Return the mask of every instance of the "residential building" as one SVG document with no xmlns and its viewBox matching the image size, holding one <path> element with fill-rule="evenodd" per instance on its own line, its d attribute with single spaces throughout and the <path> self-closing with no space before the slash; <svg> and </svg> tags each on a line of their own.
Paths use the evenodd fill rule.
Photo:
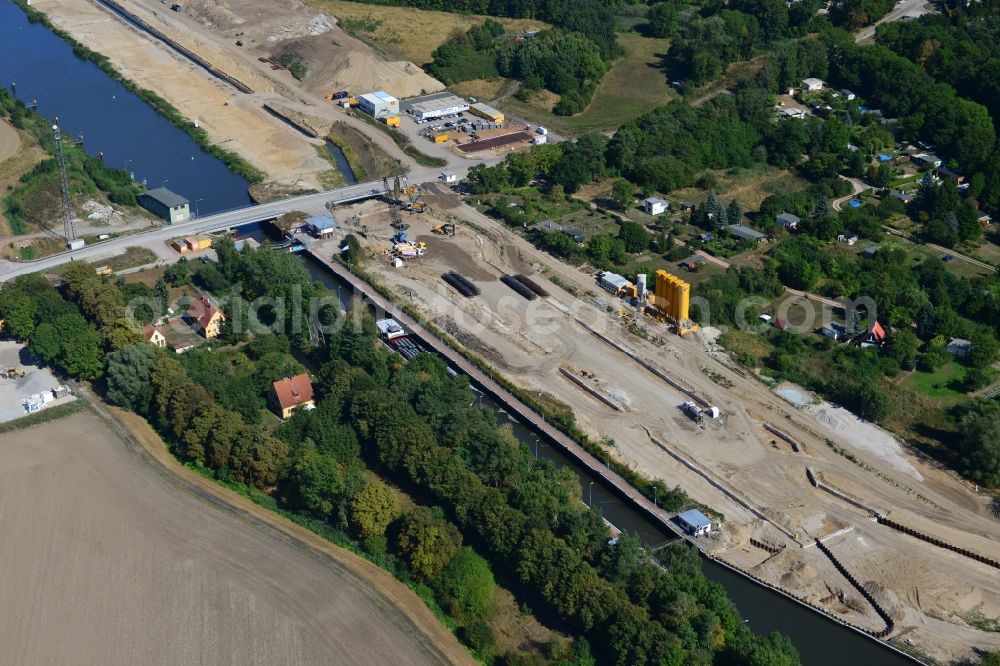
<svg viewBox="0 0 1000 666">
<path fill-rule="evenodd" d="M 856 342 L 861 348 L 878 347 L 882 347 L 885 343 L 887 338 L 887 334 L 877 320 L 873 320 L 869 325 L 866 331 L 856 338 Z"/>
<path fill-rule="evenodd" d="M 845 88 L 840 91 L 844 98 L 848 101 L 852 101 L 856 99 L 856 95 L 850 90 Z"/>
<path fill-rule="evenodd" d="M 666 200 L 653 197 L 651 197 L 644 200 L 644 209 L 647 214 L 652 215 L 659 215 L 666 212 L 669 208 L 669 204 Z"/>
<path fill-rule="evenodd" d="M 947 352 L 960 361 L 968 358 L 971 353 L 972 343 L 968 340 L 956 338 L 953 338 L 947 342 L 946 348 Z"/>
<path fill-rule="evenodd" d="M 170 224 L 185 222 L 191 220 L 189 200 L 163 187 L 159 187 L 142 193 L 136 198 L 139 205 Z"/>
<path fill-rule="evenodd" d="M 805 91 L 818 91 L 825 88 L 825 83 L 823 80 L 816 78 L 805 78 L 802 82 L 802 89 Z"/>
<path fill-rule="evenodd" d="M 788 230 L 793 230 L 797 229 L 797 226 L 800 221 L 799 217 L 790 213 L 784 212 L 776 216 L 776 222 Z"/>
<path fill-rule="evenodd" d="M 538 222 L 531 226 L 530 228 L 537 231 L 548 232 L 562 232 L 569 236 L 578 243 L 583 243 L 586 239 L 582 232 L 564 227 L 553 220 L 549 219 Z"/>
<path fill-rule="evenodd" d="M 927 153 L 919 153 L 912 156 L 911 161 L 912 161 L 919 166 L 934 168 L 940 167 L 943 163 L 941 159 L 935 155 Z"/>
<path fill-rule="evenodd" d="M 375 118 L 383 118 L 397 116 L 399 115 L 399 100 L 395 97 L 384 91 L 378 91 L 362 95 L 358 99 L 358 105 L 359 109 Z"/>
<path fill-rule="evenodd" d="M 298 409 L 310 410 L 315 408 L 313 388 L 308 375 L 304 373 L 293 377 L 289 377 L 273 382 L 273 399 L 281 419 L 289 419 Z"/>
<path fill-rule="evenodd" d="M 447 184 L 451 184 L 457 182 L 458 178 L 455 173 L 447 172 L 443 172 L 439 177 L 443 182 Z"/>
<path fill-rule="evenodd" d="M 219 335 L 222 324 L 225 320 L 225 316 L 221 309 L 209 301 L 206 297 L 202 296 L 192 303 L 185 316 L 191 323 L 208 341 Z"/>
<path fill-rule="evenodd" d="M 690 271 L 697 271 L 706 259 L 700 255 L 693 255 L 679 262 L 680 266 Z"/>
<path fill-rule="evenodd" d="M 685 531 L 693 536 L 701 536 L 707 534 L 711 531 L 712 524 L 710 519 L 697 509 L 691 509 L 677 514 L 677 519 L 681 526 Z"/>
<path fill-rule="evenodd" d="M 332 235 L 336 227 L 336 223 L 333 217 L 328 215 L 318 215 L 309 217 L 305 220 L 305 225 L 309 233 L 317 238 L 326 238 Z"/>
<path fill-rule="evenodd" d="M 899 200 L 905 205 L 909 205 L 913 202 L 914 198 L 912 194 L 898 190 L 896 190 L 891 192 L 890 196 Z"/>
<path fill-rule="evenodd" d="M 159 348 L 165 348 L 167 343 L 166 338 L 161 327 L 153 324 L 147 324 L 143 330 L 144 339 L 149 343 Z"/>
<path fill-rule="evenodd" d="M 840 341 L 846 334 L 846 329 L 843 325 L 833 322 L 832 322 L 825 325 L 818 330 L 819 334 L 835 341 Z"/>
<path fill-rule="evenodd" d="M 940 165 L 935 170 L 935 175 L 941 179 L 950 178 L 955 181 L 956 185 L 962 185 L 965 181 L 965 176 L 959 172 L 944 165 Z"/>
<path fill-rule="evenodd" d="M 874 258 L 878 252 L 878 246 L 870 246 L 861 252 L 861 256 L 868 259 Z"/>
<path fill-rule="evenodd" d="M 766 235 L 750 227 L 739 224 L 731 224 L 726 227 L 732 237 L 748 242 L 755 243 L 766 238 Z"/>
<path fill-rule="evenodd" d="M 844 243 L 849 246 L 853 246 L 857 242 L 859 238 L 858 234 L 854 233 L 849 234 L 841 234 L 837 236 L 837 241 Z"/>
<path fill-rule="evenodd" d="M 781 107 L 778 112 L 783 118 L 804 119 L 807 114 L 805 110 L 800 108 L 787 106 L 785 107 Z"/>
<path fill-rule="evenodd" d="M 984 213 L 980 211 L 978 215 L 977 219 L 980 225 L 984 227 L 989 226 L 992 222 L 992 218 L 990 214 Z"/>
</svg>

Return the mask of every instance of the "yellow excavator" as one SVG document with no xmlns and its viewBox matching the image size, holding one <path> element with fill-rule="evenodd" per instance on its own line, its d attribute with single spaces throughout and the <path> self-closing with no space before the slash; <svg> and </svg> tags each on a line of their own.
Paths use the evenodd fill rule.
<svg viewBox="0 0 1000 666">
<path fill-rule="evenodd" d="M 432 232 L 436 234 L 440 235 L 455 236 L 455 225 L 451 223 L 444 223 L 436 225 L 432 228 Z"/>
<path fill-rule="evenodd" d="M 25 377 L 25 371 L 20 368 L 8 368 L 2 372 L 2 376 L 6 378 L 13 379 L 19 379 Z"/>
</svg>

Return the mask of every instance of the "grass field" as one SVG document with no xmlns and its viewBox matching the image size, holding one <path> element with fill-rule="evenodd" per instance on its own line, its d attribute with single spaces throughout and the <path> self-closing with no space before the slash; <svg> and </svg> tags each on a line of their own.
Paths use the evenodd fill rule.
<svg viewBox="0 0 1000 666">
<path fill-rule="evenodd" d="M 803 190 L 808 186 L 807 182 L 789 171 L 767 166 L 756 166 L 752 168 L 736 168 L 723 171 L 706 172 L 705 177 L 712 181 L 708 189 L 712 189 L 726 202 L 734 198 L 738 200 L 746 213 L 758 210 L 762 201 L 770 195 Z M 694 187 L 681 189 L 671 193 L 675 198 L 700 203 L 707 198 L 706 188 Z"/>
<path fill-rule="evenodd" d="M 903 386 L 921 394 L 934 398 L 959 398 L 963 396 L 961 392 L 955 390 L 949 386 L 952 382 L 961 382 L 965 377 L 967 371 L 965 367 L 953 361 L 942 366 L 932 373 L 922 372 L 914 372 L 902 382 Z"/>
<path fill-rule="evenodd" d="M 668 77 L 661 64 L 661 60 L 668 46 L 667 41 L 649 38 L 633 33 L 619 33 L 618 40 L 626 50 L 626 55 L 616 62 L 602 81 L 591 103 L 584 112 L 572 117 L 556 116 L 550 110 L 559 97 L 548 92 L 539 94 L 527 103 L 511 98 L 504 101 L 502 108 L 511 114 L 551 128 L 562 134 L 574 134 L 586 131 L 602 131 L 615 129 L 626 122 L 665 104 L 676 96 L 669 86 Z"/>
<path fill-rule="evenodd" d="M 392 57 L 398 57 L 423 65 L 431 61 L 431 53 L 454 32 L 467 30 L 470 26 L 481 23 L 488 17 L 477 15 L 464 15 L 446 12 L 365 4 L 340 0 L 307 0 L 308 4 L 328 12 L 336 17 L 344 30 Z M 548 25 L 536 20 L 496 18 L 511 31 L 520 32 L 544 28 Z"/>
</svg>

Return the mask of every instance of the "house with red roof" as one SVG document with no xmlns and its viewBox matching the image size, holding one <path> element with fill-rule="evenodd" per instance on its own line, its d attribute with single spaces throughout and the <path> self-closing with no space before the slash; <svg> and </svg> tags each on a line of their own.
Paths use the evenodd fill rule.
<svg viewBox="0 0 1000 666">
<path fill-rule="evenodd" d="M 288 419 L 299 409 L 311 410 L 315 408 L 313 388 L 308 375 L 304 373 L 293 377 L 287 377 L 272 383 L 274 402 L 282 419 Z"/>
<path fill-rule="evenodd" d="M 210 302 L 206 297 L 201 296 L 191 304 L 185 316 L 191 323 L 208 341 L 219 335 L 221 326 L 226 317 L 219 307 Z"/>
<path fill-rule="evenodd" d="M 881 348 L 885 344 L 887 337 L 886 332 L 877 320 L 873 320 L 869 325 L 866 331 L 857 337 L 855 343 L 862 348 L 877 347 Z"/>
<path fill-rule="evenodd" d="M 143 335 L 145 340 L 149 343 L 157 347 L 162 348 L 166 347 L 167 342 L 163 330 L 162 326 L 147 324 L 143 329 Z"/>
</svg>

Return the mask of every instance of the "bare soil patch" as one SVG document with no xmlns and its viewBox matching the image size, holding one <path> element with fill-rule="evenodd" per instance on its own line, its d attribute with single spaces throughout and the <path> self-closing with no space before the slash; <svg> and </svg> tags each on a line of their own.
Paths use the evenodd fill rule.
<svg viewBox="0 0 1000 666">
<path fill-rule="evenodd" d="M 160 449 L 155 460 L 141 448 L 126 445 L 104 420 L 90 413 L 83 413 L 4 436 L 0 442 L 0 504 L 9 509 L 0 514 L 0 553 L 6 565 L 0 573 L 0 589 L 10 612 L 0 625 L 0 640 L 11 663 L 165 663 L 412 664 L 471 663 L 456 641 L 447 654 L 434 647 L 410 615 L 421 609 L 399 610 L 406 595 L 422 606 L 410 592 L 369 563 L 348 564 L 346 551 L 338 558 L 255 515 L 228 492 L 203 479 L 201 484 L 169 458 L 160 441 L 143 443 Z M 435 638 L 451 638 L 442 627 Z M 392 597 L 383 588 L 400 587 Z"/>
</svg>

